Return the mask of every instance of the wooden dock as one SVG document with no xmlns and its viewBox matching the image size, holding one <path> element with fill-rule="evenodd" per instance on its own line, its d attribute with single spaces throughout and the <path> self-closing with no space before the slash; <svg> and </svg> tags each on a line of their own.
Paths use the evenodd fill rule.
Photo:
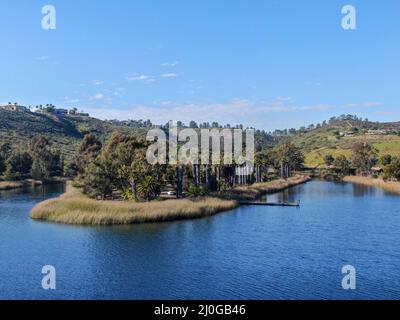
<svg viewBox="0 0 400 320">
<path fill-rule="evenodd" d="M 240 202 L 240 205 L 249 205 L 266 206 L 272 206 L 289 207 L 300 207 L 300 201 L 299 201 L 296 203 L 287 202 L 283 203 L 273 203 L 256 201 L 254 202 Z"/>
</svg>

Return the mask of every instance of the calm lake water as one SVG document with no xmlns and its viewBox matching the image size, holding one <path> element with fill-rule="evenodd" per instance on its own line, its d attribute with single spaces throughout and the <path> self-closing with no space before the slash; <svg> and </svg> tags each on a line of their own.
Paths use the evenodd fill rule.
<svg viewBox="0 0 400 320">
<path fill-rule="evenodd" d="M 37 222 L 28 219 L 29 212 L 35 203 L 58 195 L 63 189 L 63 185 L 16 191 L 0 192 L 0 299 L 236 299 L 400 299 L 400 197 L 386 193 L 381 190 L 347 184 L 314 181 L 269 197 L 269 202 L 283 199 L 291 201 L 301 200 L 301 208 L 262 207 L 248 206 L 202 220 L 120 227 L 79 227 Z M 357 290 L 347 292 L 341 288 L 341 268 L 349 263 L 357 269 Z M 57 291 L 46 291 L 41 288 L 41 270 L 43 265 L 55 265 L 57 272 Z"/>
</svg>

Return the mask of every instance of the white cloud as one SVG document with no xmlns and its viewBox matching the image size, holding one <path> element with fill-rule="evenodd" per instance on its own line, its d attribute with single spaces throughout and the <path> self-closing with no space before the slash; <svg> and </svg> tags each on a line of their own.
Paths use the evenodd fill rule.
<svg viewBox="0 0 400 320">
<path fill-rule="evenodd" d="M 134 76 L 129 76 L 125 78 L 129 81 L 144 81 L 149 79 L 152 77 L 145 75 L 132 75 Z"/>
<path fill-rule="evenodd" d="M 126 90 L 125 88 L 119 87 L 121 88 L 116 88 L 114 91 L 114 95 L 120 97 L 124 95 Z"/>
<path fill-rule="evenodd" d="M 92 100 L 100 100 L 104 98 L 104 95 L 101 93 L 99 93 L 97 94 L 90 99 Z"/>
<path fill-rule="evenodd" d="M 176 78 L 178 75 L 175 73 L 165 73 L 161 75 L 161 77 L 166 78 Z"/>
<path fill-rule="evenodd" d="M 179 103 L 172 101 L 156 101 L 154 105 L 143 105 L 133 106 L 128 109 L 116 109 L 112 108 L 104 109 L 93 109 L 92 114 L 103 119 L 125 119 L 132 118 L 133 114 L 135 119 L 151 119 L 153 123 L 162 124 L 166 123 L 170 120 L 179 120 L 188 123 L 192 120 L 199 122 L 208 122 L 217 121 L 223 124 L 241 124 L 258 128 L 266 128 L 266 123 L 271 128 L 272 124 L 276 128 L 292 126 L 300 114 L 306 112 L 321 112 L 333 110 L 336 113 L 344 113 L 351 112 L 348 104 L 339 105 L 327 104 L 320 104 L 300 105 L 294 104 L 292 99 L 278 97 L 272 101 L 268 102 L 261 102 L 242 99 L 235 99 L 226 103 Z M 355 108 L 358 106 L 376 106 L 381 104 L 373 102 L 362 102 L 364 103 L 350 104 Z M 280 119 L 288 119 L 282 123 L 277 123 Z M 283 117 L 282 114 L 289 114 Z"/>
<path fill-rule="evenodd" d="M 126 79 L 128 81 L 139 81 L 147 83 L 155 82 L 156 81 L 155 77 L 142 74 L 143 75 L 141 75 L 135 74 L 137 75 L 127 76 Z"/>
<path fill-rule="evenodd" d="M 355 103 L 347 104 L 346 107 L 351 108 L 365 108 L 380 107 L 384 105 L 382 102 L 364 102 L 362 103 Z"/>
<path fill-rule="evenodd" d="M 75 99 L 68 97 L 64 97 L 64 102 L 67 103 L 77 103 L 81 101 L 79 99 Z"/>
<path fill-rule="evenodd" d="M 135 118 L 150 119 L 155 123 L 165 123 L 170 120 L 180 120 L 188 123 L 191 119 L 198 122 L 211 121 L 216 121 L 235 124 L 242 123 L 249 125 L 254 122 L 254 124 L 260 123 L 260 120 L 265 120 L 265 116 L 269 113 L 298 112 L 308 110 L 318 110 L 328 108 L 324 105 L 308 106 L 287 106 L 278 101 L 274 101 L 270 103 L 257 103 L 252 101 L 236 99 L 228 103 L 191 103 L 181 104 L 171 101 L 162 101 L 156 102 L 158 106 L 135 106 L 128 110 L 114 109 L 101 110 L 92 111 L 103 118 L 108 118 L 125 119 L 135 113 Z"/>
<path fill-rule="evenodd" d="M 50 59 L 50 56 L 44 56 L 46 55 L 38 57 L 35 59 L 41 61 L 46 61 Z"/>
<path fill-rule="evenodd" d="M 94 85 L 100 85 L 104 84 L 104 81 L 100 80 L 93 80 L 92 83 Z"/>
<path fill-rule="evenodd" d="M 166 62 L 161 64 L 161 66 L 166 67 L 174 67 L 178 65 L 179 63 L 179 61 L 175 61 L 173 62 Z"/>
</svg>

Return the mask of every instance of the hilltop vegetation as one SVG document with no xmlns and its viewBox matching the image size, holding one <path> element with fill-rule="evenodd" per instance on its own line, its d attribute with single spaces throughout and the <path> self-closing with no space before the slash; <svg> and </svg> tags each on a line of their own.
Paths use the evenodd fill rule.
<svg viewBox="0 0 400 320">
<path fill-rule="evenodd" d="M 141 137 L 145 137 L 145 130 L 140 128 L 133 128 L 129 126 L 118 125 L 105 121 L 85 116 L 66 115 L 62 114 L 31 112 L 18 112 L 6 110 L 0 108 L 0 145 L 8 142 L 12 145 L 13 149 L 26 149 L 31 139 L 39 134 L 44 137 L 67 159 L 72 158 L 77 146 L 85 135 L 90 133 L 95 135 L 101 141 L 105 141 L 111 136 L 113 132 L 118 132 L 135 135 Z"/>
<path fill-rule="evenodd" d="M 0 108 L 0 146 L 11 146 L 10 154 L 0 157 L 0 169 L 6 170 L 5 158 L 10 156 L 14 151 L 14 155 L 9 162 L 15 167 L 21 167 L 21 163 L 33 162 L 26 153 L 29 149 L 31 140 L 40 135 L 48 141 L 49 153 L 61 162 L 60 168 L 54 171 L 68 174 L 68 170 L 82 170 L 82 168 L 66 168 L 65 166 L 73 162 L 82 167 L 77 160 L 80 145 L 84 137 L 90 134 L 102 145 L 106 145 L 114 132 L 140 139 L 145 137 L 147 130 L 154 127 L 151 121 L 133 120 L 120 121 L 116 120 L 104 121 L 93 118 L 83 113 L 79 113 L 75 110 L 64 110 L 49 106 L 38 108 L 39 112 L 22 111 L 14 111 Z M 373 122 L 350 115 L 343 115 L 338 117 L 333 117 L 327 121 L 298 129 L 293 128 L 268 132 L 264 130 L 255 130 L 255 137 L 256 152 L 260 154 L 287 142 L 292 143 L 301 150 L 305 157 L 304 166 L 312 168 L 327 166 L 326 158 L 331 157 L 343 165 L 346 159 L 351 160 L 353 146 L 360 142 L 369 144 L 376 150 L 378 159 L 385 155 L 400 157 L 400 122 L 385 123 Z M 210 123 L 198 123 L 192 121 L 186 125 L 179 121 L 177 125 L 181 128 L 195 128 L 196 130 L 212 128 L 244 128 L 240 125 L 221 125 L 216 122 Z M 169 125 L 165 124 L 158 127 L 168 131 Z M 270 161 L 269 165 L 279 166 L 270 159 L 263 159 Z M 18 107 L 17 104 L 6 106 L 9 108 Z"/>
<path fill-rule="evenodd" d="M 307 128 L 305 128 L 295 135 L 288 138 L 306 154 L 305 166 L 310 167 L 317 167 L 325 164 L 324 158 L 329 155 L 336 156 L 343 155 L 349 158 L 352 152 L 351 149 L 357 142 L 367 143 L 373 146 L 378 152 L 379 157 L 388 154 L 395 156 L 400 156 L 400 122 L 387 123 L 371 122 L 366 119 L 363 120 L 351 115 L 344 115 L 339 117 L 333 117 L 327 122 Z"/>
<path fill-rule="evenodd" d="M 0 176 L 4 175 L 2 180 L 21 180 L 31 178 L 44 180 L 61 175 L 71 177 L 82 173 L 83 167 L 87 167 L 89 163 L 81 163 L 85 156 L 84 152 L 92 153 L 93 150 L 86 150 L 87 144 L 90 146 L 91 141 L 85 141 L 84 136 L 98 143 L 98 148 L 107 144 L 113 134 L 121 134 L 133 139 L 144 140 L 148 130 L 155 127 L 150 120 L 128 120 L 124 121 L 112 120 L 101 121 L 75 109 L 70 110 L 58 109 L 54 105 L 37 106 L 36 112 L 31 112 L 29 108 L 10 103 L 0 108 Z M 257 150 L 274 147 L 279 143 L 279 136 L 263 131 L 257 130 L 255 136 L 255 142 Z M 178 122 L 178 127 L 182 129 L 190 127 L 196 130 L 216 128 L 225 128 L 229 129 L 238 128 L 243 129 L 242 125 L 231 126 L 229 123 L 223 126 L 217 123 L 198 123 L 191 121 L 189 125 Z M 34 152 L 35 139 L 40 142 L 43 153 Z M 167 132 L 169 128 L 169 124 L 157 126 Z M 97 148 L 95 143 L 93 149 Z"/>
</svg>

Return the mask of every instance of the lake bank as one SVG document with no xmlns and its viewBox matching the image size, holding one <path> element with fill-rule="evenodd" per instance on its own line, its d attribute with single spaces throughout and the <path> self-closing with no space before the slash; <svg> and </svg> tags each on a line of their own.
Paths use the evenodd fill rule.
<svg viewBox="0 0 400 320">
<path fill-rule="evenodd" d="M 223 198 L 233 199 L 237 201 L 249 201 L 258 199 L 264 195 L 278 192 L 297 185 L 305 183 L 311 180 L 310 176 L 302 175 L 296 175 L 285 180 L 283 179 L 279 179 L 263 183 L 258 183 L 250 185 L 240 186 L 227 191 L 228 192 L 216 194 L 220 197 Z"/>
<path fill-rule="evenodd" d="M 367 186 L 380 188 L 390 192 L 395 193 L 400 195 L 400 182 L 388 181 L 384 181 L 383 179 L 367 177 L 355 176 L 347 176 L 343 178 L 343 182 L 348 182 L 362 185 Z"/>
<path fill-rule="evenodd" d="M 68 184 L 66 193 L 55 199 L 47 200 L 36 205 L 32 210 L 30 214 L 32 219 L 66 224 L 89 225 L 116 225 L 174 221 L 176 220 L 195 219 L 211 216 L 221 212 L 236 209 L 239 205 L 239 200 L 255 199 L 260 196 L 267 193 L 277 192 L 302 183 L 309 181 L 310 177 L 296 176 L 285 180 L 279 180 L 247 186 L 237 187 L 226 194 L 225 197 L 209 197 L 190 199 L 179 199 L 141 203 L 122 201 L 100 201 L 91 199 L 84 195 L 77 189 Z"/>
<path fill-rule="evenodd" d="M 0 191 L 10 190 L 15 189 L 29 187 L 33 187 L 40 186 L 44 183 L 42 181 L 34 180 L 23 180 L 21 181 L 0 181 Z"/>
</svg>

